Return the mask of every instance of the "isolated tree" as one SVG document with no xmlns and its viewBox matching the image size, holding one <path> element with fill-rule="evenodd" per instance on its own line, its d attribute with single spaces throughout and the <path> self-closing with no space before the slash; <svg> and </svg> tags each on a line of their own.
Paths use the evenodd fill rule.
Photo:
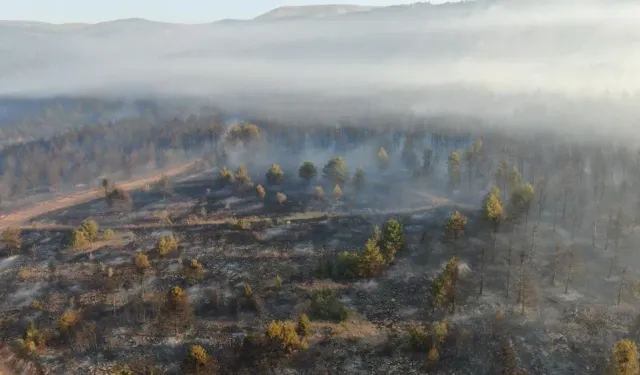
<svg viewBox="0 0 640 375">
<path fill-rule="evenodd" d="M 452 313 L 455 313 L 457 287 L 457 283 L 459 275 L 459 259 L 454 256 L 448 262 L 436 277 L 431 281 L 430 294 L 431 305 L 435 308 L 442 308 Z"/>
<path fill-rule="evenodd" d="M 481 156 L 482 148 L 482 139 L 478 139 L 472 144 L 465 154 L 465 161 L 467 162 L 467 166 L 469 189 L 472 185 L 473 173 L 479 169 L 479 165 Z"/>
<path fill-rule="evenodd" d="M 359 167 L 357 167 L 355 172 L 353 182 L 354 186 L 357 191 L 360 191 L 364 189 L 365 185 L 365 173 L 363 169 Z"/>
<path fill-rule="evenodd" d="M 170 177 L 163 173 L 157 183 L 158 189 L 163 193 L 163 197 L 165 198 L 173 192 L 173 185 L 171 180 Z"/>
<path fill-rule="evenodd" d="M 317 170 L 314 164 L 310 161 L 305 161 L 300 167 L 298 173 L 300 178 L 306 180 L 308 184 L 309 184 L 311 180 L 316 178 L 317 176 Z"/>
<path fill-rule="evenodd" d="M 102 186 L 105 192 L 105 198 L 108 197 L 109 193 L 109 180 L 107 178 L 103 178 L 105 179 L 102 179 Z"/>
<path fill-rule="evenodd" d="M 231 185 L 233 184 L 235 179 L 234 175 L 232 171 L 225 167 L 224 167 L 218 171 L 218 180 L 221 184 L 226 185 Z"/>
<path fill-rule="evenodd" d="M 492 374 L 501 375 L 526 375 L 526 372 L 518 367 L 516 352 L 511 343 L 508 339 L 502 338 L 500 341 L 500 347 L 495 357 L 493 367 Z"/>
<path fill-rule="evenodd" d="M 273 185 L 279 185 L 283 183 L 284 179 L 284 173 L 281 168 L 278 164 L 273 164 L 269 170 L 266 174 L 266 179 L 268 184 Z"/>
<path fill-rule="evenodd" d="M 89 245 L 90 242 L 88 240 L 84 231 L 83 231 L 79 229 L 78 230 L 74 230 L 71 235 L 70 244 L 70 246 L 74 249 L 78 249 L 83 248 Z"/>
<path fill-rule="evenodd" d="M 137 253 L 134 259 L 134 263 L 138 272 L 142 274 L 146 272 L 150 267 L 150 264 L 147 255 L 142 253 Z"/>
<path fill-rule="evenodd" d="M 264 200 L 266 192 L 262 185 L 257 185 L 256 188 L 256 192 L 258 196 L 261 200 Z"/>
<path fill-rule="evenodd" d="M 278 192 L 276 195 L 276 201 L 281 205 L 283 205 L 284 202 L 286 202 L 287 198 L 286 194 L 282 193 L 283 192 Z"/>
<path fill-rule="evenodd" d="M 497 241 L 497 233 L 504 214 L 504 210 L 500 196 L 500 190 L 495 186 L 484 198 L 482 204 L 482 217 L 492 226 L 493 232 L 493 236 L 492 255 L 495 254 L 495 250 Z"/>
<path fill-rule="evenodd" d="M 509 202 L 509 215 L 512 219 L 517 220 L 524 215 L 525 219 L 525 227 L 527 221 L 529 210 L 535 194 L 533 187 L 529 184 L 523 184 L 525 185 L 520 185 L 512 190 Z"/>
<path fill-rule="evenodd" d="M 265 333 L 265 337 L 277 350 L 281 350 L 285 353 L 292 353 L 298 350 L 306 348 L 307 344 L 303 341 L 301 341 L 296 330 L 296 326 L 293 322 L 271 321 L 269 324 Z"/>
<path fill-rule="evenodd" d="M 307 339 L 311 334 L 312 330 L 311 323 L 307 315 L 303 313 L 300 317 L 297 324 L 296 329 L 297 333 L 304 339 Z"/>
<path fill-rule="evenodd" d="M 97 223 L 93 220 L 85 220 L 81 225 L 79 229 L 80 230 L 84 232 L 85 234 L 86 239 L 90 242 L 94 242 L 98 239 L 99 235 L 99 228 Z"/>
<path fill-rule="evenodd" d="M 237 187 L 241 189 L 245 189 L 251 185 L 251 179 L 248 173 L 247 169 L 244 165 L 240 165 L 236 171 L 234 178 L 234 181 Z"/>
<path fill-rule="evenodd" d="M 508 174 L 507 179 L 507 185 L 508 191 L 512 193 L 515 189 L 519 188 L 522 182 L 522 178 L 518 170 L 515 166 L 513 167 L 512 167 Z"/>
<path fill-rule="evenodd" d="M 256 141 L 260 138 L 261 132 L 259 127 L 253 124 L 248 123 L 240 125 L 236 124 L 232 126 L 229 132 L 227 139 L 231 145 L 236 145 L 242 143 L 246 145 Z"/>
<path fill-rule="evenodd" d="M 384 254 L 385 260 L 388 264 L 393 263 L 395 259 L 395 254 L 399 251 L 404 248 L 404 236 L 402 223 L 395 219 L 391 219 L 385 223 L 382 230 L 382 249 Z"/>
<path fill-rule="evenodd" d="M 180 321 L 182 318 L 183 322 L 189 310 L 189 303 L 188 298 L 186 293 L 183 289 L 178 286 L 175 286 L 168 291 L 166 298 L 166 302 L 165 304 L 170 314 L 173 315 L 174 321 L 175 335 L 178 336 L 179 332 Z"/>
<path fill-rule="evenodd" d="M 447 161 L 448 168 L 449 182 L 449 186 L 454 189 L 458 187 L 460 183 L 461 175 L 460 177 L 461 170 L 460 172 L 461 164 L 461 158 L 460 151 L 454 151 L 449 157 Z"/>
<path fill-rule="evenodd" d="M 361 252 L 359 257 L 360 269 L 361 274 L 366 277 L 373 277 L 378 275 L 383 269 L 385 264 L 385 260 L 378 243 L 375 238 L 369 238 L 366 242 L 362 251 Z"/>
<path fill-rule="evenodd" d="M 418 164 L 418 158 L 415 151 L 414 144 L 411 137 L 406 137 L 401 154 L 401 159 L 404 164 L 408 169 L 413 170 Z"/>
<path fill-rule="evenodd" d="M 192 345 L 189 349 L 187 357 L 184 362 L 184 366 L 183 370 L 188 374 L 214 374 L 218 372 L 217 365 L 211 358 L 203 347 L 199 345 Z"/>
<path fill-rule="evenodd" d="M 640 374 L 640 371 L 638 363 L 638 353 L 636 345 L 633 341 L 626 339 L 620 341 L 613 346 L 611 361 L 611 375 L 636 375 Z"/>
<path fill-rule="evenodd" d="M 121 207 L 130 207 L 133 202 L 131 197 L 129 193 L 125 190 L 116 186 L 112 186 L 110 191 L 108 193 L 106 198 L 108 207 L 112 207 L 114 206 Z"/>
<path fill-rule="evenodd" d="M 343 194 L 342 190 L 339 185 L 336 184 L 334 187 L 332 194 L 333 198 L 337 201 L 335 202 L 339 201 Z"/>
<path fill-rule="evenodd" d="M 21 247 L 21 230 L 18 228 L 8 228 L 3 231 L 1 236 L 0 241 L 4 247 L 8 250 L 9 254 L 12 254 L 19 251 Z"/>
<path fill-rule="evenodd" d="M 499 164 L 496 170 L 495 176 L 496 184 L 502 191 L 505 195 L 504 197 L 506 198 L 507 187 L 508 177 L 508 171 L 509 167 L 508 163 L 506 159 L 502 159 Z"/>
<path fill-rule="evenodd" d="M 422 164 L 422 175 L 427 176 L 430 174 L 433 168 L 433 152 L 434 151 L 429 148 L 427 148 L 423 150 Z"/>
<path fill-rule="evenodd" d="M 347 182 L 349 178 L 349 174 L 347 168 L 346 163 L 343 157 L 333 157 L 325 166 L 323 169 L 323 177 L 331 183 L 335 185 L 343 185 Z"/>
<path fill-rule="evenodd" d="M 171 234 L 161 237 L 156 246 L 157 252 L 158 250 L 159 255 L 163 256 L 167 255 L 178 248 L 178 243 L 175 237 Z"/>
<path fill-rule="evenodd" d="M 202 264 L 196 259 L 192 259 L 184 270 L 185 277 L 189 283 L 194 284 L 200 281 L 204 276 L 204 268 Z"/>
<path fill-rule="evenodd" d="M 463 233 L 467 223 L 467 218 L 457 210 L 450 215 L 445 224 L 444 232 L 446 236 L 452 239 L 454 248 L 454 253 L 456 250 L 457 240 L 459 236 Z"/>
<path fill-rule="evenodd" d="M 320 201 L 324 200 L 325 195 L 324 190 L 321 186 L 316 186 L 314 189 L 314 198 L 319 201 Z"/>
<path fill-rule="evenodd" d="M 386 170 L 389 166 L 390 160 L 389 162 L 389 157 L 386 151 L 382 146 L 378 151 L 377 156 L 377 163 L 380 170 Z"/>
</svg>

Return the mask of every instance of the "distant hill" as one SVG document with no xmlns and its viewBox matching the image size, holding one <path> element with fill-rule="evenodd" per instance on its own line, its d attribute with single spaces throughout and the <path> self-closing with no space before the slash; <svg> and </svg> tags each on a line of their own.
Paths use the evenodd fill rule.
<svg viewBox="0 0 640 375">
<path fill-rule="evenodd" d="M 350 5 L 334 5 L 286 6 L 277 8 L 255 18 L 255 20 L 263 21 L 268 20 L 298 19 L 305 18 L 320 18 L 338 16 L 353 13 L 358 13 L 369 12 L 377 7 L 366 6 Z"/>
</svg>

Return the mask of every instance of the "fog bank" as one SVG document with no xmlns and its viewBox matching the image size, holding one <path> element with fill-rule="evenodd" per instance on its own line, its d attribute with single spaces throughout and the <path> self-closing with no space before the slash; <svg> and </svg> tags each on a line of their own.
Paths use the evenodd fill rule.
<svg viewBox="0 0 640 375">
<path fill-rule="evenodd" d="M 604 122 L 622 132 L 635 124 L 640 77 L 635 70 L 640 64 L 640 5 L 625 2 L 535 3 L 510 4 L 484 1 L 477 3 L 384 8 L 345 16 L 272 22 L 255 21 L 190 25 L 166 24 L 140 20 L 124 20 L 76 28 L 25 28 L 0 23 L 0 95 L 21 97 L 67 95 L 122 97 L 189 97 L 213 102 L 234 111 L 251 110 L 277 115 L 326 111 L 347 100 L 359 101 L 358 110 L 387 109 L 425 114 L 461 114 L 494 120 L 529 114 L 540 118 L 526 118 L 527 123 L 549 123 L 550 117 L 559 122 L 595 126 Z"/>
</svg>

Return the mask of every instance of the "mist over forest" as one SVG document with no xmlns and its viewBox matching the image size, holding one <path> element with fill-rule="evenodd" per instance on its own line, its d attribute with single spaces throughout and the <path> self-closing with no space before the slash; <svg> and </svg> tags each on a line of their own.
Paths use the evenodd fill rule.
<svg viewBox="0 0 640 375">
<path fill-rule="evenodd" d="M 93 24 L 56 25 L 26 21 L 0 21 L 0 285 L 0 370 L 29 374 L 447 374 L 640 374 L 636 342 L 640 341 L 640 256 L 637 250 L 640 215 L 640 165 L 639 124 L 640 4 L 630 1 L 480 1 L 381 7 L 341 6 L 283 7 L 251 20 L 227 20 L 191 25 L 132 19 Z"/>
</svg>

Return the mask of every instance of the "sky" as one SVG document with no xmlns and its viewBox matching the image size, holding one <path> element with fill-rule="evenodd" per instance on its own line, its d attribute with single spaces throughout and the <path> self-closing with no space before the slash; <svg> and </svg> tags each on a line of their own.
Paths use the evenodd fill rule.
<svg viewBox="0 0 640 375">
<path fill-rule="evenodd" d="M 342 3 L 334 0 L 107 0 L 0 0 L 0 20 L 25 20 L 55 23 L 93 23 L 126 18 L 143 18 L 156 21 L 191 23 L 202 23 L 231 18 L 238 19 L 249 19 L 281 6 L 292 6 L 335 3 Z M 363 5 L 378 6 L 413 3 L 419 0 L 347 0 L 343 3 Z"/>
</svg>

